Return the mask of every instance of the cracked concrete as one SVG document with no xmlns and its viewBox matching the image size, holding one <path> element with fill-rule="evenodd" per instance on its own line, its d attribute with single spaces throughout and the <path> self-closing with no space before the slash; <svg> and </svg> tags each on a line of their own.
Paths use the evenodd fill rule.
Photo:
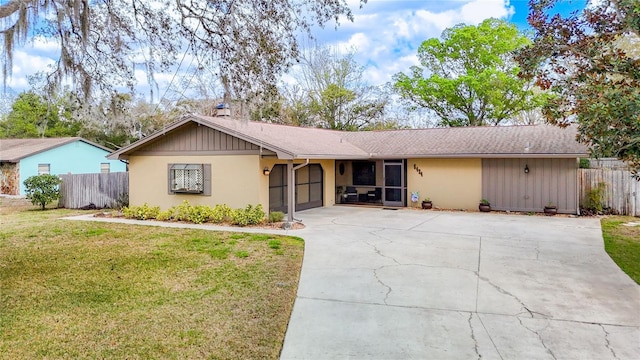
<svg viewBox="0 0 640 360">
<path fill-rule="evenodd" d="M 617 268 L 604 251 L 598 219 L 594 219 L 402 210 L 396 211 L 335 206 L 297 213 L 308 228 L 291 233 L 305 239 L 305 256 L 298 293 L 281 355 L 283 359 L 542 359 L 640 359 L 640 287 Z"/>
</svg>

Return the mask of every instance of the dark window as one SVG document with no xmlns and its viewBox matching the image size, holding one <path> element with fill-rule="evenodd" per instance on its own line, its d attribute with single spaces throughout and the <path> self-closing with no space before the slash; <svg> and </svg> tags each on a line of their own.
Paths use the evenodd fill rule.
<svg viewBox="0 0 640 360">
<path fill-rule="evenodd" d="M 375 162 L 353 162 L 353 185 L 370 186 L 375 186 L 376 184 Z"/>
</svg>

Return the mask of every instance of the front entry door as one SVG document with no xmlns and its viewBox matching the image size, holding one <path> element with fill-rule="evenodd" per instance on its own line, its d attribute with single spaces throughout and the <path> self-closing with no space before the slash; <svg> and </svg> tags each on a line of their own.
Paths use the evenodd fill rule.
<svg viewBox="0 0 640 360">
<path fill-rule="evenodd" d="M 404 176 L 404 164 L 401 159 L 396 161 L 390 160 L 392 161 L 384 160 L 383 175 L 384 179 L 383 196 L 383 206 L 404 206 L 405 202 L 405 193 L 406 193 L 404 185 L 405 181 Z"/>
</svg>

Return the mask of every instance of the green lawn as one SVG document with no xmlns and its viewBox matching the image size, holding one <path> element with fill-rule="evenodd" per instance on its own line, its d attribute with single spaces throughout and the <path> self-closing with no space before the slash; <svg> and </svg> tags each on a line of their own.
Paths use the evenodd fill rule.
<svg viewBox="0 0 640 360">
<path fill-rule="evenodd" d="M 640 284 L 640 226 L 634 226 L 632 227 L 621 225 L 630 222 L 640 222 L 639 218 L 620 216 L 612 216 L 601 219 L 605 249 L 610 256 L 622 270 L 632 278 L 636 283 Z"/>
<path fill-rule="evenodd" d="M 303 241 L 291 237 L 178 229 L 58 220 L 60 216 L 78 213 L 70 210 L 5 210 L 0 213 L 0 359 L 64 358 L 193 359 L 219 359 L 278 358 L 297 288 L 303 252 Z"/>
</svg>

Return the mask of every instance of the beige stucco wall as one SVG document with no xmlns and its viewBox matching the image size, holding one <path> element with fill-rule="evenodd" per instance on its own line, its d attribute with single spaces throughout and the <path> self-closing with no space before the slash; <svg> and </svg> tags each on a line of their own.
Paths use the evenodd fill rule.
<svg viewBox="0 0 640 360">
<path fill-rule="evenodd" d="M 477 210 L 479 201 L 482 195 L 482 159 L 408 159 L 407 164 L 407 190 L 408 206 L 420 206 L 421 200 L 428 196 L 433 202 L 434 207 L 445 209 L 454 209 Z M 418 203 L 411 203 L 410 196 L 413 191 L 419 191 L 420 199 Z M 422 177 L 419 173 L 418 169 L 422 171 Z"/>
<path fill-rule="evenodd" d="M 331 206 L 335 204 L 335 160 L 310 160 L 309 164 L 320 164 L 323 170 L 323 182 L 324 186 L 323 191 L 323 202 L 324 206 Z M 269 195 L 269 177 L 264 175 L 260 177 L 259 184 L 260 191 L 259 198 L 265 209 L 268 209 Z M 287 160 L 281 160 L 274 158 L 264 158 L 260 160 L 260 174 L 265 167 L 271 169 L 276 164 L 286 164 Z M 305 162 L 307 160 L 294 160 L 294 166 Z"/>
<path fill-rule="evenodd" d="M 262 201 L 261 193 L 268 190 L 268 183 L 264 186 L 261 163 L 258 155 L 227 155 L 225 156 L 130 156 L 129 161 L 129 180 L 130 191 L 129 200 L 131 205 L 141 205 L 145 203 L 166 209 L 179 204 L 186 200 L 195 205 L 207 205 L 226 204 L 233 208 L 240 208 L 250 204 L 262 203 L 264 208 L 268 210 L 268 204 Z M 191 194 L 168 194 L 168 165 L 172 163 L 196 163 L 211 164 L 211 179 L 212 183 L 211 196 L 206 196 Z"/>
</svg>

